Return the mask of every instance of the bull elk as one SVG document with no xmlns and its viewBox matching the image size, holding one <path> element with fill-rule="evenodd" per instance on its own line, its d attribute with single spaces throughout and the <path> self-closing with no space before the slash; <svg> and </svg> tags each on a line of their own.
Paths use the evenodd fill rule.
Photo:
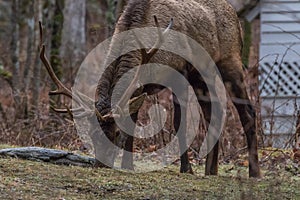
<svg viewBox="0 0 300 200">
<path fill-rule="evenodd" d="M 237 110 L 246 135 L 249 155 L 249 177 L 260 177 L 260 171 L 258 161 L 255 111 L 247 95 L 241 58 L 242 42 L 242 32 L 239 20 L 234 9 L 224 0 L 191 0 L 187 1 L 175 0 L 130 0 L 120 17 L 116 25 L 114 35 L 131 29 L 145 27 L 157 27 L 158 39 L 153 48 L 146 50 L 140 40 L 136 37 L 140 50 L 127 53 L 108 66 L 98 83 L 96 93 L 96 101 L 82 97 L 82 93 L 73 94 L 56 77 L 45 55 L 45 48 L 42 44 L 40 56 L 58 89 L 50 94 L 63 94 L 73 99 L 80 107 L 72 112 L 80 117 L 96 114 L 100 125 L 105 134 L 110 141 L 117 144 L 120 137 L 125 138 L 123 148 L 128 152 L 133 152 L 133 136 L 122 132 L 116 125 L 114 118 L 119 117 L 121 111 L 127 103 L 124 99 L 129 99 L 128 95 L 134 94 L 130 100 L 130 117 L 135 123 L 137 119 L 137 113 L 146 94 L 152 94 L 163 88 L 161 86 L 147 85 L 138 91 L 131 88 L 136 84 L 140 71 L 137 71 L 130 85 L 119 101 L 115 105 L 111 105 L 111 96 L 115 85 L 124 74 L 134 67 L 149 63 L 161 63 L 172 67 L 186 78 L 194 90 L 206 121 L 211 122 L 211 101 L 206 101 L 204 97 L 209 97 L 208 89 L 201 76 L 186 60 L 170 53 L 166 53 L 159 50 L 170 29 L 186 34 L 203 46 L 215 63 L 227 88 L 229 94 Z M 205 175 L 216 175 L 218 170 L 218 141 L 206 157 Z M 193 172 L 188 157 L 185 138 L 179 136 L 179 147 L 181 151 L 181 163 L 180 172 Z M 181 109 L 175 95 L 173 99 L 174 107 L 174 129 L 178 130 L 180 122 Z M 122 168 L 133 169 L 133 159 L 131 153 L 123 153 Z M 55 109 L 59 112 L 70 112 L 70 110 Z M 116 45 L 113 36 L 111 48 Z M 160 27 L 168 27 L 162 32 Z"/>
</svg>

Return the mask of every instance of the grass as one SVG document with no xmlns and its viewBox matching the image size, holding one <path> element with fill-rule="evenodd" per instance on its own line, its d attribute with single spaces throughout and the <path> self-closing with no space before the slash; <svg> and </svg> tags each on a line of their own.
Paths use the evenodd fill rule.
<svg viewBox="0 0 300 200">
<path fill-rule="evenodd" d="M 55 165 L 48 163 L 43 163 L 11 158 L 0 158 L 0 199 L 103 199 L 300 199 L 300 182 L 299 177 L 294 177 L 285 173 L 277 175 L 269 176 L 259 180 L 247 178 L 247 167 L 236 168 L 229 165 L 220 167 L 220 176 L 212 176 L 208 177 L 203 175 L 204 168 L 200 166 L 194 167 L 195 171 L 195 175 L 185 174 L 178 173 L 178 166 L 171 166 L 160 171 L 155 172 L 135 174 L 109 169 L 97 169 Z"/>
</svg>

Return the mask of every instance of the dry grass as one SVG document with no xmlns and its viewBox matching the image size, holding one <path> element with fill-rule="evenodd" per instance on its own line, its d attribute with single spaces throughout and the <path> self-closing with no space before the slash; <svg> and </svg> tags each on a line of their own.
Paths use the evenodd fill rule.
<svg viewBox="0 0 300 200">
<path fill-rule="evenodd" d="M 248 179 L 245 174 L 246 169 L 240 167 L 241 175 L 232 177 L 232 174 L 225 173 L 228 166 L 223 166 L 221 176 L 217 176 L 205 177 L 198 172 L 203 171 L 202 167 L 197 167 L 195 171 L 196 175 L 178 174 L 178 167 L 171 166 L 160 171 L 141 174 L 132 174 L 109 169 L 96 169 L 64 166 L 7 158 L 0 159 L 0 199 L 87 199 L 300 199 L 300 193 L 299 188 L 300 184 L 299 177 L 286 176 L 270 177 L 266 177 L 260 180 Z"/>
</svg>

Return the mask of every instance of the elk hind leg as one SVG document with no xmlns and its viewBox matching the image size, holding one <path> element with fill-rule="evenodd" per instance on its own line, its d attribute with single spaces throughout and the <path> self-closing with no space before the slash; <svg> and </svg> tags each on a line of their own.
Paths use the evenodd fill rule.
<svg viewBox="0 0 300 200">
<path fill-rule="evenodd" d="M 229 93 L 232 100 L 238 112 L 244 131 L 246 135 L 248 148 L 249 158 L 249 177 L 261 177 L 260 172 L 258 160 L 257 140 L 256 129 L 256 119 L 255 110 L 248 97 L 244 80 L 242 65 L 241 59 L 237 59 L 236 56 L 228 59 L 217 64 L 222 76 L 224 82 L 230 83 Z"/>
</svg>

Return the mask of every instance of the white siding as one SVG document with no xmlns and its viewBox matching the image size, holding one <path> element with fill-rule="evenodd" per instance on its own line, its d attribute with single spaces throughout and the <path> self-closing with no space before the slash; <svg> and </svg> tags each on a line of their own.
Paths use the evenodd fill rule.
<svg viewBox="0 0 300 200">
<path fill-rule="evenodd" d="M 290 59 L 299 60 L 300 58 L 298 52 L 300 52 L 300 0 L 261 0 L 261 39 L 260 58 L 268 57 L 268 55 L 273 54 L 278 54 L 281 56 L 279 59 L 285 54 L 286 59 Z M 293 46 L 291 50 L 289 50 L 289 46 Z M 271 59 L 267 59 L 268 63 Z"/>
<path fill-rule="evenodd" d="M 300 0 L 261 0 L 261 33 L 260 56 L 260 68 L 261 74 L 260 78 L 261 82 L 260 87 L 262 96 L 270 96 L 300 95 L 300 91 L 298 87 L 300 86 L 300 70 L 299 72 L 300 64 Z M 296 71 L 296 75 L 292 74 Z M 285 71 L 285 74 L 280 72 Z M 275 86 L 275 92 L 273 91 Z"/>
</svg>

